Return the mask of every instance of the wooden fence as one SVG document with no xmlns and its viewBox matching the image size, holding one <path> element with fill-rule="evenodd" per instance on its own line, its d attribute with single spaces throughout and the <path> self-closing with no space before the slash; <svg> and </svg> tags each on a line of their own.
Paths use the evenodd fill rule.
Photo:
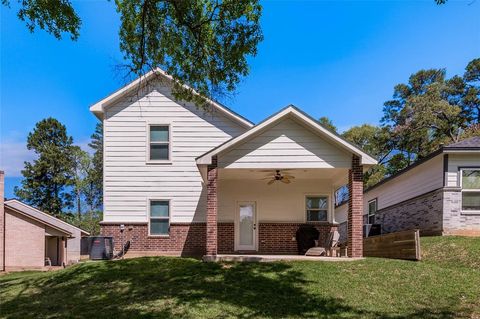
<svg viewBox="0 0 480 319">
<path fill-rule="evenodd" d="M 364 256 L 369 257 L 377 257 L 412 260 L 421 260 L 420 241 L 419 230 L 407 230 L 409 231 L 404 231 L 369 237 L 364 239 L 363 243 L 364 245 Z"/>
</svg>

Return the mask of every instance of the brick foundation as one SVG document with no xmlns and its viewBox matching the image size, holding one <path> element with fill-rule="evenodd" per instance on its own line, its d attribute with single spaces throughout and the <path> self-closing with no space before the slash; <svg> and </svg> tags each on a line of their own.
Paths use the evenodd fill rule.
<svg viewBox="0 0 480 319">
<path fill-rule="evenodd" d="M 143 224 L 125 224 L 125 229 L 123 233 L 124 238 L 124 242 L 130 241 L 131 245 L 128 255 L 196 255 L 200 256 L 204 254 L 206 249 L 206 223 L 176 224 L 170 224 L 170 236 L 148 236 L 148 223 Z M 121 251 L 122 235 L 119 224 L 103 224 L 101 227 L 101 234 L 105 236 L 112 236 L 114 239 L 114 246 L 117 251 Z"/>
<path fill-rule="evenodd" d="M 259 254 L 298 254 L 296 241 L 291 238 L 295 238 L 296 232 L 301 224 L 299 223 L 259 223 Z M 332 229 L 336 229 L 336 227 L 328 224 L 319 224 L 315 226 L 320 234 L 320 243 L 324 243 L 328 234 Z"/>
<path fill-rule="evenodd" d="M 200 256 L 206 254 L 206 223 L 176 224 L 171 224 L 170 229 L 170 233 L 169 237 L 148 236 L 148 224 L 125 224 L 124 237 L 124 242 L 131 240 L 131 245 L 126 257 L 161 255 L 194 256 Z M 263 254 L 297 254 L 297 242 L 292 240 L 301 223 L 259 223 L 259 236 L 258 240 L 259 248 L 258 253 Z M 218 253 L 224 254 L 235 253 L 234 248 L 234 223 L 217 223 L 217 229 L 218 239 L 217 241 Z M 114 237 L 114 244 L 117 251 L 121 251 L 122 235 L 119 224 L 101 224 L 101 235 Z M 319 224 L 315 226 L 320 233 L 320 241 L 323 242 L 328 234 L 332 229 L 336 229 L 336 226 L 327 224 Z"/>
</svg>

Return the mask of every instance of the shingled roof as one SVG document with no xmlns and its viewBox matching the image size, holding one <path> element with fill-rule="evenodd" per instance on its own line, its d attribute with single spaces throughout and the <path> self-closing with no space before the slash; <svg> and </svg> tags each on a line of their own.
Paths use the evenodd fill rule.
<svg viewBox="0 0 480 319">
<path fill-rule="evenodd" d="M 480 148 L 480 136 L 476 136 L 474 137 L 468 138 L 458 142 L 450 144 L 444 147 L 447 149 L 455 149 L 474 148 Z"/>
</svg>

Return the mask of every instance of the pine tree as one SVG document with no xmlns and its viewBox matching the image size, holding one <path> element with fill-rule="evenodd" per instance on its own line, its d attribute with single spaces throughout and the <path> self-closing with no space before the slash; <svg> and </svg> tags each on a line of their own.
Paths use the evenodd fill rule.
<svg viewBox="0 0 480 319">
<path fill-rule="evenodd" d="M 55 216 L 61 215 L 63 210 L 73 207 L 72 196 L 68 188 L 73 185 L 73 138 L 67 135 L 66 127 L 57 120 L 53 118 L 47 118 L 37 123 L 33 131 L 28 135 L 27 144 L 27 148 L 34 151 L 37 157 L 33 162 L 25 162 L 25 167 L 22 171 L 23 178 L 21 188 L 16 187 L 14 191 L 17 197 L 27 203 Z"/>
<path fill-rule="evenodd" d="M 91 137 L 92 141 L 88 144 L 94 151 L 92 162 L 92 166 L 88 173 L 87 179 L 88 181 L 88 188 L 86 191 L 86 204 L 90 207 L 90 211 L 97 210 L 101 208 L 103 204 L 103 124 L 98 122 L 94 133 Z"/>
</svg>

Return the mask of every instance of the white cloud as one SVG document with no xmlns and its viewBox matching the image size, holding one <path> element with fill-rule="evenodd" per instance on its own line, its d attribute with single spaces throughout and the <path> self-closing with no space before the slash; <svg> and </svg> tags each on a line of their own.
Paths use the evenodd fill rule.
<svg viewBox="0 0 480 319">
<path fill-rule="evenodd" d="M 4 171 L 6 176 L 11 177 L 21 177 L 21 171 L 24 167 L 24 161 L 32 161 L 36 156 L 34 152 L 27 149 L 26 145 L 26 141 L 21 141 L 10 139 L 6 139 L 0 142 L 0 170 Z M 75 144 L 79 146 L 84 150 L 92 154 L 92 149 L 88 146 L 89 141 L 83 141 Z"/>
<path fill-rule="evenodd" d="M 35 158 L 34 152 L 27 149 L 25 142 L 21 142 L 9 140 L 5 141 L 5 140 L 0 143 L 0 168 L 5 171 L 5 175 L 9 177 L 18 177 L 22 176 L 21 171 L 24 167 L 24 161 L 30 161 Z"/>
</svg>

